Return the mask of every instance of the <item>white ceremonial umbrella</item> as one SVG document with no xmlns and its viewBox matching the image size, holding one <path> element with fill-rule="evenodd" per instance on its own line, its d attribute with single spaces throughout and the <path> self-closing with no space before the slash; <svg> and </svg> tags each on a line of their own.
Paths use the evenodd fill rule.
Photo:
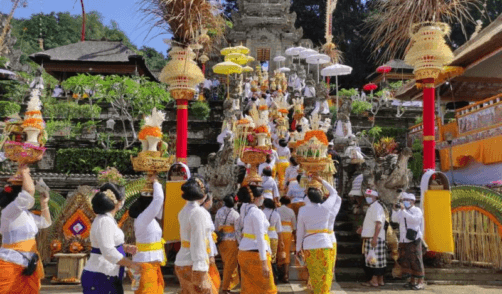
<svg viewBox="0 0 502 294">
<path fill-rule="evenodd" d="M 319 52 L 315 50 L 311 49 L 307 49 L 302 51 L 299 53 L 299 57 L 302 59 L 305 59 L 310 56 L 316 54 L 320 53 Z M 308 66 L 307 73 L 309 73 L 309 68 L 310 64 L 307 63 Z"/>
<path fill-rule="evenodd" d="M 336 112 L 338 113 L 338 76 L 341 75 L 347 75 L 351 74 L 352 70 L 353 69 L 349 66 L 344 65 L 336 63 L 325 68 L 321 71 L 321 75 L 324 76 L 335 76 L 336 78 L 336 102 L 337 108 Z"/>
<path fill-rule="evenodd" d="M 280 67 L 280 63 L 286 60 L 286 57 L 282 56 L 278 56 L 274 57 L 273 61 L 274 59 L 274 61 L 279 63 L 279 67 Z"/>
<path fill-rule="evenodd" d="M 331 59 L 330 58 L 328 55 L 322 54 L 313 54 L 306 58 L 306 62 L 309 64 L 316 64 L 317 66 L 317 73 L 318 83 L 319 81 L 319 65 L 329 63 Z"/>
<path fill-rule="evenodd" d="M 282 67 L 278 69 L 280 70 L 278 71 L 283 72 L 290 72 L 290 68 L 286 67 Z"/>
<path fill-rule="evenodd" d="M 298 47 L 294 47 L 288 48 L 285 52 L 285 54 L 292 57 L 293 60 L 295 56 L 299 56 L 300 52 L 301 52 L 307 49 L 305 48 L 300 46 Z"/>
</svg>

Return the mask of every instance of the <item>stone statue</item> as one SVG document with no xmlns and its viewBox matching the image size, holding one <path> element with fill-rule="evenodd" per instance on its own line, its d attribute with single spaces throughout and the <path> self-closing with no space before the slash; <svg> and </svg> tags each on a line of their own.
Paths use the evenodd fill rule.
<svg viewBox="0 0 502 294">
<path fill-rule="evenodd" d="M 350 119 L 350 114 L 352 110 L 352 100 L 349 98 L 344 98 L 341 105 L 337 115 L 337 120 L 334 127 L 334 135 L 339 141 L 347 138 L 352 135 L 352 129 Z"/>
<path fill-rule="evenodd" d="M 233 156 L 234 150 L 234 146 L 232 137 L 230 134 L 225 137 L 223 147 L 219 152 L 209 154 L 207 165 L 201 168 L 201 172 L 208 182 L 210 191 L 212 192 L 215 199 L 222 199 L 227 195 L 236 193 L 238 186 L 237 175 L 238 177 L 238 166 L 234 164 L 234 160 Z"/>
<path fill-rule="evenodd" d="M 314 110 L 314 113 L 328 114 L 330 113 L 329 108 L 328 102 L 329 96 L 329 89 L 328 85 L 322 82 L 317 84 L 316 91 L 316 99 L 315 97 L 316 102 Z"/>
</svg>

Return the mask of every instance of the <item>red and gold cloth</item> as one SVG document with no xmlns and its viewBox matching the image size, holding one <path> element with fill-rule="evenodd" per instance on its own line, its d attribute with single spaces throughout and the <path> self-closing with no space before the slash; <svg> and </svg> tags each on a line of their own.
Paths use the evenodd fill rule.
<svg viewBox="0 0 502 294">
<path fill-rule="evenodd" d="M 258 252 L 246 251 L 239 251 L 238 255 L 238 259 L 241 271 L 241 294 L 274 294 L 278 293 L 274 281 L 270 254 L 267 254 L 267 258 L 270 274 L 268 278 L 265 278 L 262 273 L 262 262 L 260 259 Z"/>
<path fill-rule="evenodd" d="M 25 276 L 21 273 L 26 269 L 23 266 L 1 260 L 0 261 L 0 294 L 38 294 L 41 286 L 41 281 L 44 277 L 44 272 L 42 262 L 39 262 L 36 271 L 30 276 Z M 22 252 L 30 252 L 38 254 L 36 243 L 37 242 L 33 239 L 10 244 L 3 244 L 2 247 L 5 248 Z"/>
<path fill-rule="evenodd" d="M 330 294 L 331 287 L 333 278 L 333 252 L 332 248 L 317 248 L 319 249 L 305 250 L 304 254 L 307 267 L 309 274 L 309 280 L 313 289 L 313 293 L 318 294 Z"/>
<path fill-rule="evenodd" d="M 218 294 L 218 289 L 214 286 L 208 273 L 205 273 L 202 281 L 195 279 L 191 266 L 175 266 L 175 271 L 180 283 L 181 288 L 181 292 L 178 294 Z M 199 287 L 203 281 L 209 283 L 212 285 L 211 289 L 204 290 Z"/>
<path fill-rule="evenodd" d="M 223 275 L 222 290 L 228 291 L 233 289 L 239 284 L 238 263 L 237 254 L 238 256 L 238 245 L 236 241 L 224 240 L 218 245 L 220 254 L 223 262 L 224 268 Z"/>
<path fill-rule="evenodd" d="M 156 262 L 154 263 L 141 263 L 142 268 L 140 281 L 139 288 L 133 293 L 138 294 L 160 294 L 164 293 L 164 280 L 162 272 L 160 262 Z"/>
</svg>

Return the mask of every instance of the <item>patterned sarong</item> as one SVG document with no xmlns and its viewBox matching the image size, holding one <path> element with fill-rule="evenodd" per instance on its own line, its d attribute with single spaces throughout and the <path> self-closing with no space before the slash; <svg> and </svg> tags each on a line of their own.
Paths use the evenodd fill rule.
<svg viewBox="0 0 502 294">
<path fill-rule="evenodd" d="M 376 248 L 374 248 L 376 255 L 376 260 L 377 260 L 376 264 L 370 264 L 367 260 L 366 262 L 366 266 L 370 268 L 385 268 L 387 265 L 387 248 L 385 240 L 378 238 L 377 244 Z M 363 241 L 363 245 L 365 257 L 365 261 L 368 255 L 371 248 L 371 239 L 364 239 Z"/>
<path fill-rule="evenodd" d="M 422 278 L 425 276 L 424 269 L 422 251 L 422 243 L 421 238 L 417 240 L 409 243 L 399 243 L 399 257 L 398 262 L 402 269 L 402 272 L 405 277 L 413 276 L 415 278 Z"/>
<path fill-rule="evenodd" d="M 238 263 L 237 257 L 238 253 L 238 245 L 236 241 L 230 241 L 222 241 L 219 245 L 219 251 L 223 262 L 224 268 L 223 275 L 222 290 L 231 290 L 239 284 Z"/>
<path fill-rule="evenodd" d="M 276 263 L 277 259 L 278 247 L 278 239 L 270 239 L 270 245 L 272 253 L 271 256 L 271 263 Z"/>
<path fill-rule="evenodd" d="M 332 253 L 333 267 L 333 271 L 335 271 L 336 262 L 337 252 L 337 243 L 335 243 L 337 242 L 333 243 Z"/>
<path fill-rule="evenodd" d="M 277 173 L 278 185 L 281 190 L 284 191 L 283 186 L 284 188 L 285 182 L 285 174 L 286 170 L 289 166 L 290 163 L 288 162 L 278 162 L 276 165 L 277 169 Z"/>
<path fill-rule="evenodd" d="M 205 273 L 203 280 L 204 281 L 211 284 L 212 288 L 207 290 L 202 290 L 200 287 L 202 281 L 194 280 L 193 272 L 191 266 L 175 266 L 175 271 L 180 283 L 181 289 L 180 294 L 218 294 L 218 290 L 213 284 L 209 275 L 209 274 Z"/>
<path fill-rule="evenodd" d="M 281 254 L 278 255 L 277 264 L 279 265 L 290 264 L 291 250 L 292 239 L 293 237 L 291 232 L 282 232 L 282 238 L 284 246 L 283 247 L 280 253 L 284 252 L 285 254 L 285 258 L 281 258 Z"/>
<path fill-rule="evenodd" d="M 274 281 L 273 273 L 271 265 L 271 257 L 267 253 L 268 265 L 270 273 L 269 278 L 265 278 L 262 273 L 262 262 L 260 259 L 258 252 L 246 251 L 239 251 L 238 257 L 241 273 L 241 294 L 274 294 L 278 293 Z"/>
<path fill-rule="evenodd" d="M 40 287 L 41 286 L 39 274 L 36 272 L 30 276 L 26 276 L 22 275 L 24 268 L 20 265 L 0 260 L 0 294 L 34 294 L 39 293 Z"/>
<path fill-rule="evenodd" d="M 138 290 L 135 291 L 135 294 L 162 294 L 164 289 L 164 280 L 162 272 L 160 263 L 156 262 L 157 263 L 141 263 L 142 268 L 140 282 Z"/>
<path fill-rule="evenodd" d="M 309 274 L 309 280 L 314 294 L 329 294 L 331 288 L 333 277 L 333 252 L 332 248 L 319 248 L 317 249 L 305 250 L 304 253 L 306 263 Z"/>
<path fill-rule="evenodd" d="M 211 279 L 212 283 L 217 290 L 219 290 L 221 285 L 221 278 L 217 267 L 215 263 L 210 263 L 209 271 L 209 275 Z"/>
</svg>

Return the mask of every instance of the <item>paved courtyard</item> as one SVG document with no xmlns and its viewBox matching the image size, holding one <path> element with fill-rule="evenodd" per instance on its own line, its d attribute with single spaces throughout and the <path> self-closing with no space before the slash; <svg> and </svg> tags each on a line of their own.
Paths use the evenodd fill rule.
<svg viewBox="0 0 502 294">
<path fill-rule="evenodd" d="M 502 293 L 502 285 L 494 286 L 486 285 L 482 286 L 478 285 L 428 285 L 426 289 L 417 293 L 430 294 L 472 294 L 476 293 L 487 294 L 498 294 Z M 390 284 L 378 289 L 375 289 L 362 286 L 358 283 L 334 283 L 332 289 L 331 293 L 338 294 L 350 293 L 352 294 L 373 292 L 371 293 L 386 294 L 391 294 L 409 292 L 416 292 L 412 290 L 404 290 L 402 287 L 403 284 Z M 62 293 L 81 293 L 81 288 L 77 286 L 51 285 L 43 285 L 41 293 L 43 294 Z M 279 285 L 279 293 L 297 294 L 306 293 L 304 284 L 298 283 L 293 283 L 289 284 L 283 284 Z M 164 294 L 176 294 L 179 289 L 176 285 L 167 285 Z M 126 294 L 133 294 L 133 291 L 130 291 L 130 285 L 125 285 Z M 239 291 L 237 290 L 232 293 L 239 293 Z"/>
</svg>

